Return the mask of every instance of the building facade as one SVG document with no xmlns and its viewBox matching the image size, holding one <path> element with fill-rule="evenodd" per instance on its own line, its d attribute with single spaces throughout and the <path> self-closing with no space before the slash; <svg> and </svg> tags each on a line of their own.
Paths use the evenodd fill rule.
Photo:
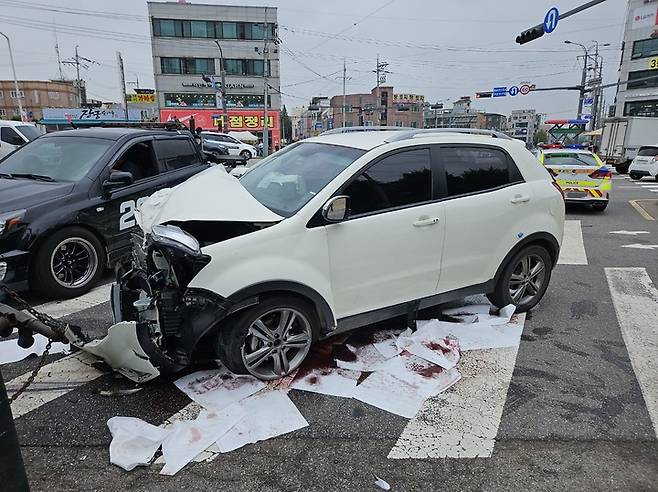
<svg viewBox="0 0 658 492">
<path fill-rule="evenodd" d="M 66 108 L 79 106 L 78 91 L 74 81 L 50 81 L 28 80 L 18 81 L 19 91 L 17 95 L 14 80 L 0 80 L 0 119 L 20 118 L 18 102 L 19 97 L 22 104 L 26 120 L 31 121 L 40 120 L 43 116 L 43 108 Z"/>
<path fill-rule="evenodd" d="M 279 53 L 275 42 L 277 27 L 277 7 L 226 6 L 169 2 L 148 2 L 156 93 L 161 120 L 175 115 L 179 120 L 181 114 L 200 115 L 194 120 L 216 128 L 225 124 L 227 130 L 247 130 L 262 135 L 263 123 L 262 113 L 265 103 L 264 89 L 267 82 L 269 94 L 267 104 L 272 110 L 270 128 L 274 129 L 273 121 L 278 121 L 281 104 Z M 226 73 L 226 102 L 229 112 L 229 122 L 223 123 L 220 87 L 204 80 L 202 76 L 221 75 L 221 52 Z M 272 135 L 277 142 L 281 135 Z"/>
<path fill-rule="evenodd" d="M 523 141 L 527 146 L 531 146 L 540 123 L 538 113 L 533 109 L 524 109 L 522 110 L 513 110 L 508 120 L 508 133 L 514 138 Z"/>
<path fill-rule="evenodd" d="M 619 81 L 629 81 L 618 87 L 615 103 L 615 116 L 643 116 L 658 117 L 658 77 L 650 80 L 638 80 L 654 75 L 658 75 L 658 21 L 658 0 L 629 0 L 625 28 Z"/>
<path fill-rule="evenodd" d="M 463 128 L 486 129 L 502 131 L 506 129 L 507 123 L 507 116 L 495 113 L 489 113 L 471 108 L 471 97 L 465 96 L 454 102 L 452 108 L 444 108 L 442 104 L 429 105 L 425 107 L 424 116 L 425 128 Z"/>
</svg>

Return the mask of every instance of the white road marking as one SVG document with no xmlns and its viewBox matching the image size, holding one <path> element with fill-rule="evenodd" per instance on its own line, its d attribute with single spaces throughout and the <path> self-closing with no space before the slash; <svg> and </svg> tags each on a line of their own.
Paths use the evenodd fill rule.
<svg viewBox="0 0 658 492">
<path fill-rule="evenodd" d="M 608 232 L 611 234 L 626 235 L 633 235 L 650 234 L 650 231 L 635 231 L 619 230 L 617 231 L 612 231 Z"/>
<path fill-rule="evenodd" d="M 577 265 L 587 265 L 588 262 L 584 245 L 581 224 L 581 220 L 566 220 L 564 226 L 564 237 L 558 260 L 558 264 Z"/>
<path fill-rule="evenodd" d="M 615 310 L 632 366 L 644 397 L 646 407 L 656 433 L 658 433 L 658 331 L 655 322 L 658 318 L 658 291 L 649 277 L 645 268 L 604 268 L 607 278 Z"/>
<path fill-rule="evenodd" d="M 634 244 L 629 244 L 620 246 L 623 248 L 641 249 L 645 249 L 649 250 L 658 249 L 658 245 L 653 245 L 636 243 Z"/>
<path fill-rule="evenodd" d="M 86 294 L 76 298 L 65 300 L 59 300 L 45 303 L 36 307 L 37 310 L 53 317 L 60 318 L 97 305 L 110 300 L 110 284 L 103 284 L 93 289 Z"/>
<path fill-rule="evenodd" d="M 388 455 L 388 459 L 463 458 L 490 457 L 494 451 L 495 441 L 515 363 L 519 345 L 507 348 L 483 350 L 465 352 L 460 360 L 458 367 L 463 379 L 451 389 L 435 398 L 427 400 L 417 416 L 409 422 Z M 518 322 L 523 323 L 526 317 L 522 314 L 518 316 Z"/>
<path fill-rule="evenodd" d="M 91 363 L 98 359 L 85 352 L 78 352 L 72 355 L 60 359 L 41 368 L 34 381 L 24 393 L 19 396 L 17 400 L 10 404 L 14 420 L 38 408 L 103 375 L 101 371 L 94 368 Z M 31 373 L 26 373 L 6 383 L 8 394 L 14 393 L 29 377 Z"/>
<path fill-rule="evenodd" d="M 629 200 L 629 204 L 644 218 L 647 220 L 654 221 L 656 220 L 653 216 L 642 207 L 639 202 L 645 200 Z"/>
</svg>

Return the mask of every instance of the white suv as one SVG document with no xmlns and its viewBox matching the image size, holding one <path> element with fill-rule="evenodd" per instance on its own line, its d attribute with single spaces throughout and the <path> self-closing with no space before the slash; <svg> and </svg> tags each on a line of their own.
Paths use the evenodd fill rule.
<svg viewBox="0 0 658 492">
<path fill-rule="evenodd" d="M 137 218 L 145 234 L 135 240 L 134 258 L 112 290 L 114 321 L 133 330 L 140 345 L 134 352 L 147 354 L 154 372 L 179 370 L 196 358 L 220 358 L 230 370 L 264 379 L 278 378 L 295 370 L 306 356 L 313 341 L 389 318 L 406 315 L 411 320 L 417 310 L 478 293 L 485 293 L 496 307 L 515 303 L 519 312 L 535 307 L 546 291 L 562 240 L 564 216 L 563 197 L 549 174 L 521 143 L 493 133 L 481 135 L 419 130 L 331 132 L 290 146 L 250 169 L 239 181 L 217 166 L 201 173 L 181 185 L 156 193 L 141 208 Z"/>
<path fill-rule="evenodd" d="M 229 149 L 229 155 L 238 155 L 247 160 L 257 156 L 257 151 L 255 147 L 245 143 L 225 133 L 213 132 L 201 132 L 202 139 L 220 143 Z"/>
</svg>

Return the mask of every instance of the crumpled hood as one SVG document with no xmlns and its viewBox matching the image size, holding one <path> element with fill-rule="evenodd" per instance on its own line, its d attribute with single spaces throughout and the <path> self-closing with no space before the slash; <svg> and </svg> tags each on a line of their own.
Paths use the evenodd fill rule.
<svg viewBox="0 0 658 492">
<path fill-rule="evenodd" d="M 228 174 L 222 166 L 215 166 L 194 176 L 176 187 L 162 189 L 153 194 L 140 206 L 135 215 L 138 225 L 149 234 L 153 225 L 176 221 L 222 221 L 245 222 L 277 222 L 283 220 L 281 216 L 273 212 L 256 200 L 242 185 L 236 178 Z"/>
</svg>

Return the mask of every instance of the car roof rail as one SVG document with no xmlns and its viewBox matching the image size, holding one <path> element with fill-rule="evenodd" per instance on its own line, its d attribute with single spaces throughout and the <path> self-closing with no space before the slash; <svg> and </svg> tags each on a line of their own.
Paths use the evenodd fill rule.
<svg viewBox="0 0 658 492">
<path fill-rule="evenodd" d="M 426 129 L 408 129 L 403 133 L 393 136 L 386 141 L 390 143 L 414 138 L 418 138 L 441 134 L 463 134 L 481 136 L 487 136 L 493 138 L 497 138 L 509 140 L 513 140 L 513 138 L 502 132 L 491 130 L 467 128 L 430 128 Z"/>
<path fill-rule="evenodd" d="M 331 135 L 347 133 L 365 132 L 380 131 L 405 131 L 410 129 L 402 127 L 380 126 L 350 126 L 348 127 L 343 127 L 331 129 L 324 132 L 319 135 Z"/>
</svg>

